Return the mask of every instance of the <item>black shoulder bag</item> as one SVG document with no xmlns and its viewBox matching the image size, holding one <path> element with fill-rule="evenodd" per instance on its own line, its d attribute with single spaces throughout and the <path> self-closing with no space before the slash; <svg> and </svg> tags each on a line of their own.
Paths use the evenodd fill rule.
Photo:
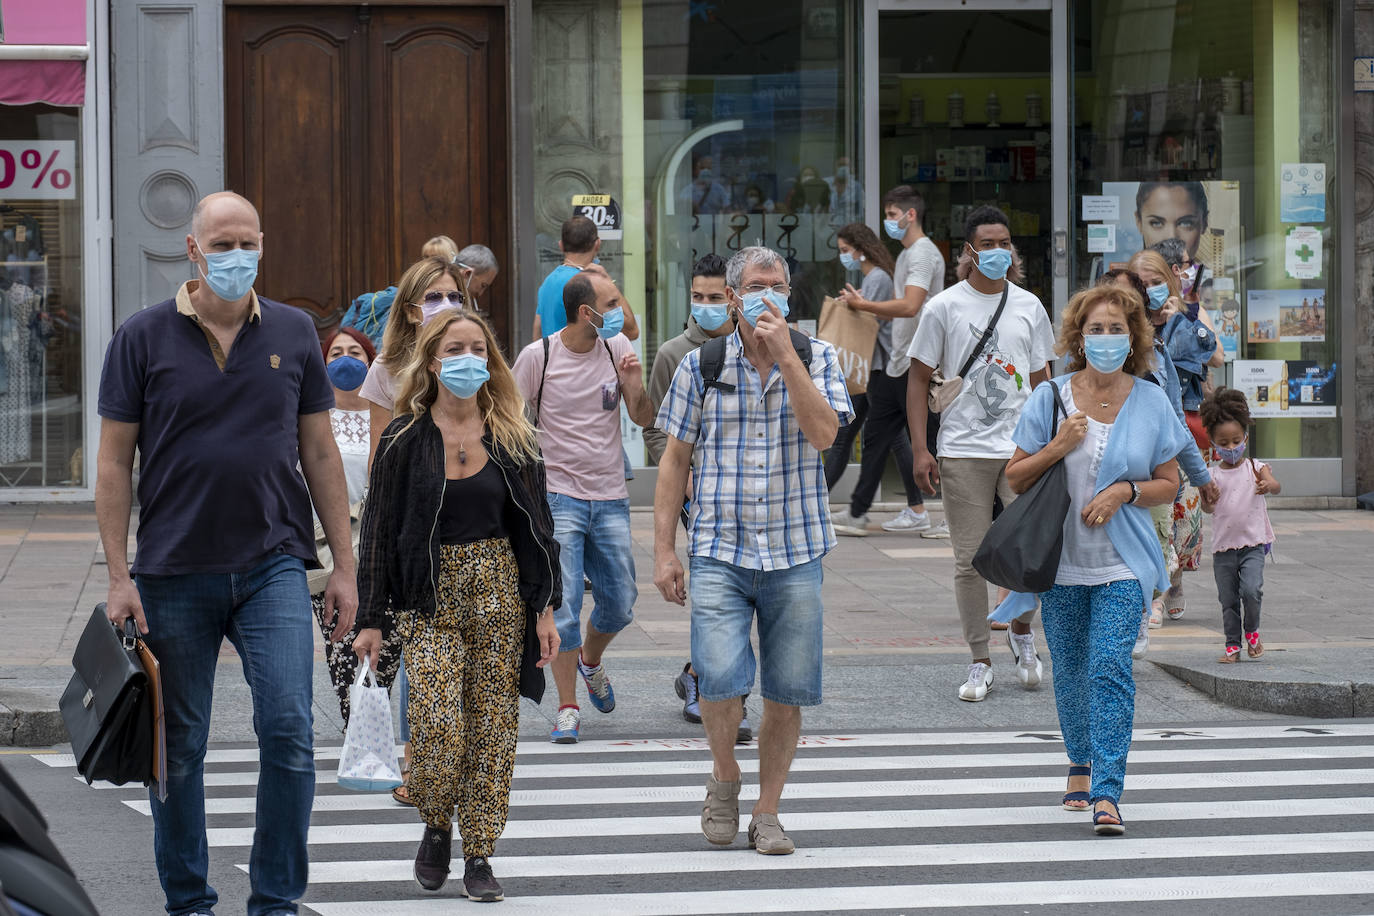
<svg viewBox="0 0 1374 916">
<path fill-rule="evenodd" d="M 1042 593 L 1054 586 L 1062 551 L 1064 523 L 1070 506 L 1065 467 L 1061 459 L 1047 469 L 1033 485 L 1006 507 L 990 527 L 972 561 L 973 567 L 985 580 L 1017 592 Z M 1050 442 L 1056 437 L 1059 414 L 1067 415 L 1057 385 L 1050 381 L 1053 397 Z"/>
</svg>

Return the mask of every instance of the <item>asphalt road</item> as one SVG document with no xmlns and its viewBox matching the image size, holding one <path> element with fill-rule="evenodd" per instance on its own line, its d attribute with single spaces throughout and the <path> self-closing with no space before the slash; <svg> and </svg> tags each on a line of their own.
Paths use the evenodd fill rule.
<svg viewBox="0 0 1374 916">
<path fill-rule="evenodd" d="M 1266 719 L 1225 709 L 1148 665 L 1140 665 L 1137 728 L 1122 809 L 1129 830 L 1124 838 L 1095 837 L 1087 816 L 1061 810 L 1065 763 L 1048 684 L 1034 693 L 1003 682 L 982 705 L 953 701 L 959 656 L 933 655 L 926 658 L 827 660 L 827 704 L 808 716 L 782 819 L 799 848 L 791 857 L 761 857 L 746 848 L 743 831 L 734 847 L 716 850 L 699 837 L 697 819 L 709 761 L 698 727 L 683 722 L 670 694 L 671 659 L 624 659 L 615 670 L 619 707 L 607 717 L 589 711 L 581 744 L 572 748 L 548 745 L 543 711 L 526 708 L 509 826 L 492 862 L 508 894 L 504 912 L 718 913 L 735 912 L 929 912 L 1048 907 L 1055 913 L 1368 913 L 1374 905 L 1374 721 Z M 341 738 L 327 715 L 330 697 L 317 704 L 319 780 L 311 840 L 312 882 L 301 911 L 322 916 L 414 916 L 469 912 L 457 878 L 435 896 L 420 891 L 409 874 L 421 828 L 414 812 L 383 797 L 345 792 L 332 782 Z M 161 912 L 146 792 L 140 788 L 86 787 L 59 749 L 35 753 L 16 750 L 0 758 L 48 814 L 57 840 L 106 916 L 147 916 Z M 246 699 L 234 666 L 223 665 L 208 775 L 212 874 L 224 914 L 241 912 L 249 889 L 247 871 L 257 759 L 238 706 Z M 746 799 L 757 776 L 746 761 Z"/>
</svg>

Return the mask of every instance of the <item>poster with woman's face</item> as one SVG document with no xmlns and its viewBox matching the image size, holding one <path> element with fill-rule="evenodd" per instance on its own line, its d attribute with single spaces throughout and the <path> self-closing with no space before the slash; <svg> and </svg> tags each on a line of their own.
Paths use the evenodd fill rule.
<svg viewBox="0 0 1374 916">
<path fill-rule="evenodd" d="M 1116 250 L 1103 256 L 1107 264 L 1125 264 L 1139 250 L 1153 246 L 1164 239 L 1175 238 L 1182 242 L 1191 260 L 1201 264 L 1211 276 L 1232 276 L 1240 258 L 1240 206 L 1239 183 L 1234 181 L 1105 182 L 1102 189 L 1103 195 L 1119 198 L 1119 215 L 1116 225 Z"/>
</svg>

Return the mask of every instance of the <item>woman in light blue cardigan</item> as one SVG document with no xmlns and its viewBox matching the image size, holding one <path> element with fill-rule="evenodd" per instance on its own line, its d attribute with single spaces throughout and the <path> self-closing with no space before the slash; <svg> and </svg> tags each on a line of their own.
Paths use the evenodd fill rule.
<svg viewBox="0 0 1374 916">
<path fill-rule="evenodd" d="M 1055 463 L 1064 460 L 1071 506 L 1064 522 L 1064 544 L 1055 586 L 1040 596 L 1045 632 L 1053 658 L 1056 705 L 1070 763 L 1070 785 L 1063 803 L 1070 811 L 1092 807 L 1095 833 L 1125 833 L 1118 802 L 1123 786 L 1134 711 L 1134 688 L 1131 651 L 1152 590 L 1167 588 L 1168 580 L 1148 507 L 1173 501 L 1179 480 L 1176 458 L 1187 436 L 1162 388 L 1137 376 L 1150 371 L 1153 363 L 1152 329 L 1137 295 L 1115 287 L 1097 286 L 1076 294 L 1064 311 L 1057 353 L 1067 358 L 1069 373 L 1050 381 L 1058 387 L 1068 414 L 1051 439 L 1053 392 L 1042 384 L 1027 401 L 1013 436 L 1017 448 L 1005 471 L 1014 491 L 1023 493 Z M 1024 611 L 1034 596 L 1012 595 L 990 617 Z"/>
</svg>

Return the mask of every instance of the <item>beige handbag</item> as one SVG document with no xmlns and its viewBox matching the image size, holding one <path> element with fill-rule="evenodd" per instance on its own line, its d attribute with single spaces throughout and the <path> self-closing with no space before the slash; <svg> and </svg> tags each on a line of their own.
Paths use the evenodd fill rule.
<svg viewBox="0 0 1374 916">
<path fill-rule="evenodd" d="M 928 393 L 928 405 L 931 412 L 941 413 L 952 404 L 962 390 L 963 379 L 990 339 L 1003 312 L 1010 286 L 1006 284 L 998 305 L 981 338 L 957 375 L 951 378 L 945 378 L 938 366 L 932 373 Z"/>
</svg>

